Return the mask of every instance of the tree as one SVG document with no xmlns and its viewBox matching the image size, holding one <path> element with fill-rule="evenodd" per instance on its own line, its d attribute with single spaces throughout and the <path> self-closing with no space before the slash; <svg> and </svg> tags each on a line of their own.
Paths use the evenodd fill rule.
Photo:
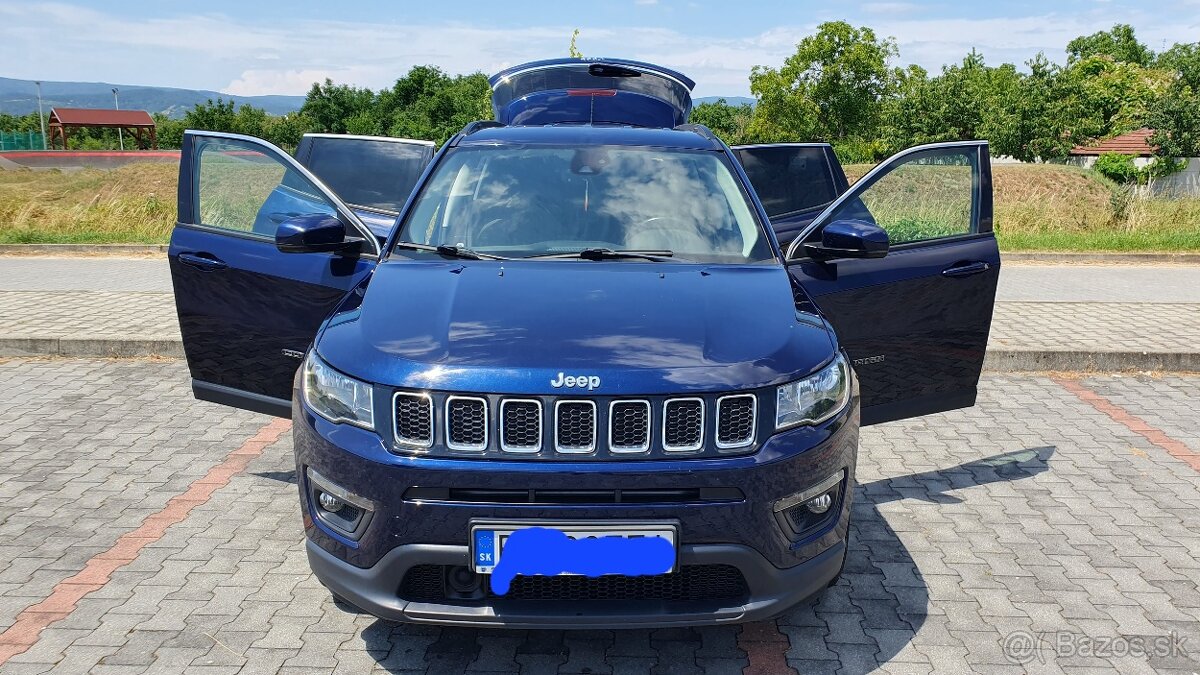
<svg viewBox="0 0 1200 675">
<path fill-rule="evenodd" d="M 1145 67 L 1150 65 L 1154 57 L 1153 52 L 1145 45 L 1137 41 L 1133 27 L 1127 24 L 1117 24 L 1109 31 L 1100 31 L 1087 36 L 1080 36 L 1070 41 L 1067 46 L 1068 64 L 1098 56 L 1105 56 L 1117 62 L 1134 64 Z"/>
<path fill-rule="evenodd" d="M 706 102 L 698 104 L 693 108 L 689 117 L 689 122 L 705 125 L 713 131 L 728 144 L 733 145 L 750 142 L 747 132 L 753 113 L 753 108 L 748 103 L 738 106 L 730 105 L 723 97 L 714 102 Z"/>
<path fill-rule="evenodd" d="M 568 51 L 568 56 L 572 58 L 583 58 L 583 54 L 577 47 L 577 39 L 580 33 L 580 28 L 575 28 L 572 33 L 570 40 Z"/>
<path fill-rule="evenodd" d="M 327 77 L 323 83 L 314 83 L 306 96 L 306 100 L 300 111 L 302 115 L 311 120 L 317 131 L 328 133 L 347 133 L 347 120 L 369 113 L 375 104 L 375 95 L 370 89 L 353 87 L 348 85 L 336 85 Z"/>
<path fill-rule="evenodd" d="M 1150 138 L 1150 143 L 1158 147 L 1156 154 L 1162 157 L 1175 158 L 1200 157 L 1200 93 L 1181 81 L 1176 83 L 1169 92 L 1157 99 L 1148 114 L 1147 125 L 1156 131 Z"/>
<path fill-rule="evenodd" d="M 819 138 L 840 140 L 865 133 L 872 129 L 878 118 L 882 99 L 892 85 L 893 74 L 887 63 L 899 53 L 892 38 L 879 39 L 869 27 L 854 28 L 846 22 L 821 23 L 816 34 L 804 38 L 797 45 L 796 52 L 778 69 L 755 65 L 750 76 L 750 89 L 758 100 L 751 131 L 765 140 L 789 140 Z"/>
<path fill-rule="evenodd" d="M 1085 143 L 1091 140 L 1113 136 L 1140 128 L 1147 124 L 1150 108 L 1170 87 L 1174 76 L 1167 71 L 1144 67 L 1132 62 L 1116 61 L 1105 55 L 1093 55 L 1073 63 L 1062 72 L 1055 94 L 1064 122 L 1066 135 L 1075 143 Z"/>
<path fill-rule="evenodd" d="M 1195 43 L 1177 43 L 1157 57 L 1155 64 L 1158 68 L 1176 73 L 1184 83 L 1194 91 L 1200 91 L 1200 42 Z"/>
</svg>

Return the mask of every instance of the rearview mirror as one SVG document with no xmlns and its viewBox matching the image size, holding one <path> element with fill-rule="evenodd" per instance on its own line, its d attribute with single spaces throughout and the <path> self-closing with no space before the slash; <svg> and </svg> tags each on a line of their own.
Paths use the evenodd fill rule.
<svg viewBox="0 0 1200 675">
<path fill-rule="evenodd" d="M 279 224 L 275 234 L 275 241 L 279 251 L 289 253 L 328 252 L 346 249 L 358 240 L 348 240 L 346 236 L 346 227 L 338 218 L 322 213 L 293 216 Z"/>
<path fill-rule="evenodd" d="M 804 246 L 811 256 L 819 260 L 826 260 L 838 258 L 880 258 L 886 256 L 889 249 L 889 238 L 887 232 L 876 224 L 860 220 L 836 220 L 827 224 L 822 231 L 820 244 L 809 243 Z"/>
</svg>

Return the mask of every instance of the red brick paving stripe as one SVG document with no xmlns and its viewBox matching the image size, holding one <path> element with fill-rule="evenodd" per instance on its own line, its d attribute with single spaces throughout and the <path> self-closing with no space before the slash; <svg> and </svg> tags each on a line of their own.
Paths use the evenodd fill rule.
<svg viewBox="0 0 1200 675">
<path fill-rule="evenodd" d="M 787 664 L 786 653 L 790 645 L 787 636 L 781 633 L 773 620 L 742 624 L 737 640 L 738 648 L 746 653 L 749 663 L 743 670 L 743 675 L 797 675 L 797 671 Z"/>
<path fill-rule="evenodd" d="M 223 462 L 209 470 L 206 475 L 193 482 L 185 492 L 169 500 L 162 510 L 145 518 L 138 528 L 121 536 L 110 548 L 90 558 L 81 571 L 56 585 L 49 596 L 42 601 L 23 610 L 10 627 L 0 633 L 0 667 L 12 657 L 25 652 L 36 643 L 42 630 L 70 615 L 81 599 L 104 586 L 115 571 L 133 561 L 144 547 L 161 539 L 169 527 L 184 520 L 193 508 L 208 501 L 216 490 L 227 484 L 232 477 L 245 469 L 249 462 L 290 429 L 291 421 L 277 419 L 263 427 L 252 437 L 227 455 Z"/>
<path fill-rule="evenodd" d="M 1144 438 L 1152 444 L 1164 450 L 1170 455 L 1184 462 L 1195 470 L 1200 471 L 1200 455 L 1189 448 L 1183 443 L 1172 438 L 1162 431 L 1089 389 L 1076 380 L 1061 378 L 1051 378 L 1055 382 L 1095 408 Z"/>
</svg>

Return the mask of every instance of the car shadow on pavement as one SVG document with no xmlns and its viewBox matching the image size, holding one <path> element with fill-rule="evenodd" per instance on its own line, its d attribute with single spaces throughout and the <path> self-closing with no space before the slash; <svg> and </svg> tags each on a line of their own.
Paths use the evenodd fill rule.
<svg viewBox="0 0 1200 675">
<path fill-rule="evenodd" d="M 853 506 L 849 556 L 841 580 L 814 602 L 805 603 L 768 625 L 768 634 L 778 630 L 788 639 L 771 642 L 771 649 L 782 651 L 799 672 L 867 672 L 895 657 L 920 630 L 929 613 L 929 587 L 898 531 L 919 531 L 922 526 L 904 513 L 883 514 L 880 507 L 904 498 L 936 504 L 955 504 L 963 501 L 952 492 L 980 485 L 1021 480 L 1046 471 L 1056 448 L 1047 446 L 1000 454 L 948 468 L 884 479 L 857 485 Z M 461 673 L 469 669 L 497 672 L 627 672 L 668 673 L 738 672 L 751 665 L 738 626 L 645 630 L 518 630 L 461 628 L 398 624 L 376 619 L 361 632 L 366 651 L 389 672 Z M 337 607 L 352 614 L 358 609 L 339 602 Z"/>
</svg>

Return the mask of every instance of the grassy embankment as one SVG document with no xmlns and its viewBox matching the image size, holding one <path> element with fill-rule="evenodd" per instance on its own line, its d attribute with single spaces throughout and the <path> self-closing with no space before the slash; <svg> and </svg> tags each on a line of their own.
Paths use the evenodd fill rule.
<svg viewBox="0 0 1200 675">
<path fill-rule="evenodd" d="M 996 229 L 1003 250 L 1081 251 L 1200 251 L 1200 198 L 1168 199 L 1123 199 L 1110 183 L 1076 168 L 1053 165 L 996 165 L 994 171 Z M 0 170 L 0 243 L 165 243 L 175 217 L 177 168 L 170 164 L 144 164 L 108 171 L 87 170 L 69 173 L 50 171 Z M 870 167 L 852 164 L 846 171 L 854 180 Z"/>
</svg>

